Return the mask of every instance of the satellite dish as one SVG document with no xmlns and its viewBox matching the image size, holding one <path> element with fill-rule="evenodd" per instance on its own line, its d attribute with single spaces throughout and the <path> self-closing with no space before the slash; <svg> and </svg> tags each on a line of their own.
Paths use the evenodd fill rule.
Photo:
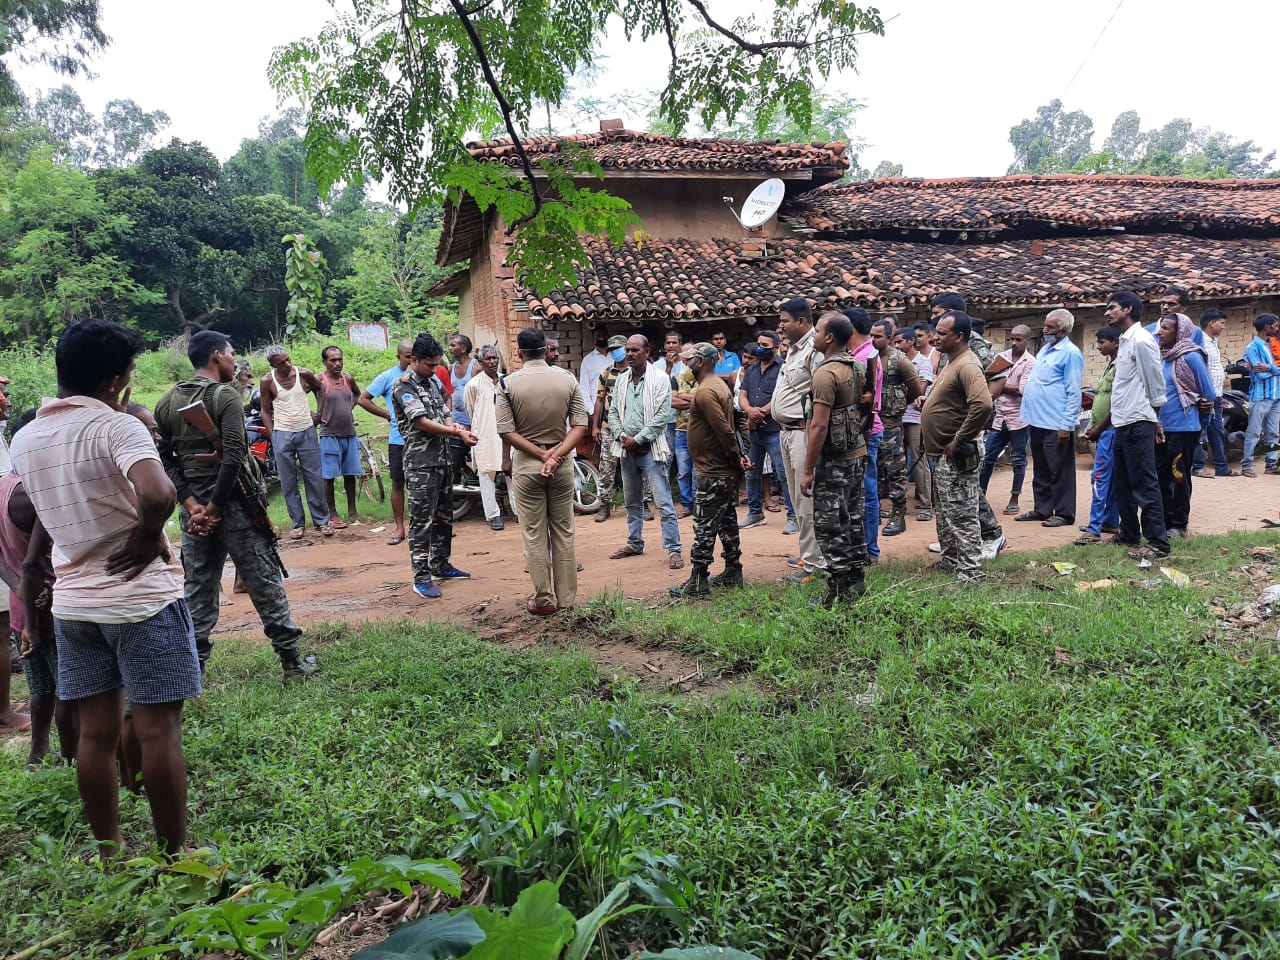
<svg viewBox="0 0 1280 960">
<path fill-rule="evenodd" d="M 761 183 L 753 189 L 743 205 L 740 220 L 742 226 L 749 229 L 761 226 L 769 220 L 778 210 L 783 202 L 785 189 L 783 181 L 777 178 L 772 178 Z"/>
</svg>

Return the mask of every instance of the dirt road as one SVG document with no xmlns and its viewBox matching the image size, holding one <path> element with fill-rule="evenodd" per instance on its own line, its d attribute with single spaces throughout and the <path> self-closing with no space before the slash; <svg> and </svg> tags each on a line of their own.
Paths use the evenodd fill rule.
<svg viewBox="0 0 1280 960">
<path fill-rule="evenodd" d="M 372 532 L 379 523 L 356 525 L 327 540 L 311 533 L 301 542 L 284 541 L 281 549 L 291 575 L 286 584 L 297 620 L 305 627 L 323 620 L 356 620 L 406 616 L 470 624 L 486 633 L 515 616 L 532 622 L 522 607 L 531 590 L 524 566 L 518 525 L 509 519 L 503 532 L 494 532 L 476 515 L 456 524 L 452 561 L 473 578 L 444 583 L 442 600 L 424 601 L 412 594 L 407 545 L 386 546 L 388 531 Z M 591 516 L 579 517 L 576 530 L 577 554 L 585 568 L 579 577 L 579 603 L 605 591 L 620 591 L 630 597 L 650 597 L 687 578 L 689 570 L 669 571 L 657 521 L 645 523 L 646 549 L 642 556 L 614 561 L 607 556 L 625 542 L 625 514 L 617 509 L 610 520 L 598 525 Z M 1192 533 L 1216 533 L 1236 529 L 1259 529 L 1262 517 L 1275 518 L 1280 491 L 1280 477 L 1237 478 L 1195 481 Z M 742 531 L 747 578 L 762 582 L 775 581 L 787 572 L 786 558 L 795 553 L 796 537 L 781 535 L 784 513 L 769 513 L 767 526 Z M 1001 516 L 1011 552 L 1032 551 L 1061 544 L 1064 557 L 1073 558 L 1084 549 L 1070 545 L 1078 533 L 1074 527 L 1051 529 Z M 927 544 L 937 538 L 933 524 L 916 522 L 912 512 L 905 535 L 880 540 L 883 558 L 928 562 Z M 247 598 L 238 595 L 223 611 L 218 633 L 257 633 L 260 629 Z M 1008 469 L 996 472 L 990 486 L 991 503 L 999 514 L 1011 482 Z M 679 521 L 686 562 L 692 537 L 692 519 Z M 1088 506 L 1088 468 L 1078 474 L 1079 503 Z M 554 634 L 557 618 L 537 629 Z M 1029 477 L 1023 498 L 1025 508 L 1031 505 Z"/>
</svg>

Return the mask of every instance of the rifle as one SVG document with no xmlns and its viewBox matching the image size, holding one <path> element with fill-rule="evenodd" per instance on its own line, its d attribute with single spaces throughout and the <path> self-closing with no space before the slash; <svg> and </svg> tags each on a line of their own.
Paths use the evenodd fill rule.
<svg viewBox="0 0 1280 960">
<path fill-rule="evenodd" d="M 243 469 L 237 472 L 233 489 L 248 513 L 252 526 L 260 531 L 267 539 L 273 560 L 284 578 L 288 578 L 289 574 L 278 551 L 279 538 L 269 518 L 260 478 L 257 483 L 252 483 Z M 214 450 L 190 454 L 197 463 L 222 463 L 222 440 L 205 404 L 204 396 L 176 410 L 180 417 L 200 434 L 213 446 Z M 253 463 L 250 456 L 245 465 Z"/>
</svg>

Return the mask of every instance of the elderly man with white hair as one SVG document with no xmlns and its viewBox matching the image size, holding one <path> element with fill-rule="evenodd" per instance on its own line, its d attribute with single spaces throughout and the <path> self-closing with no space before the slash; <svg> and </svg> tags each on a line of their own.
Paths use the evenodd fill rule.
<svg viewBox="0 0 1280 960">
<path fill-rule="evenodd" d="M 477 351 L 482 373 L 468 380 L 464 390 L 463 402 L 478 441 L 472 451 L 486 520 L 494 531 L 505 529 L 496 489 L 496 477 L 503 467 L 503 443 L 498 431 L 496 407 L 496 397 L 501 388 L 499 372 L 500 360 L 497 348 L 492 345 L 484 345 Z"/>
<path fill-rule="evenodd" d="M 1023 389 L 1021 419 L 1030 429 L 1030 444 L 1033 461 L 1033 509 L 1016 517 L 1017 521 L 1039 520 L 1046 528 L 1074 525 L 1076 510 L 1075 434 L 1078 422 L 1084 362 L 1082 352 L 1068 339 L 1074 324 L 1074 316 L 1066 309 L 1055 309 L 1046 316 L 1042 329 L 1044 343 Z"/>
</svg>

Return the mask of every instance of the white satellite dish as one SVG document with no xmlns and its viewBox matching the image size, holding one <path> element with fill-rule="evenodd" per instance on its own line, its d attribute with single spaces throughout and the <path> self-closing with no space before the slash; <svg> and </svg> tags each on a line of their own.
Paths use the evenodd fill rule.
<svg viewBox="0 0 1280 960">
<path fill-rule="evenodd" d="M 754 188 L 744 203 L 739 219 L 742 226 L 749 229 L 762 226 L 778 211 L 784 199 L 785 189 L 782 179 L 772 178 L 761 183 Z"/>
</svg>

